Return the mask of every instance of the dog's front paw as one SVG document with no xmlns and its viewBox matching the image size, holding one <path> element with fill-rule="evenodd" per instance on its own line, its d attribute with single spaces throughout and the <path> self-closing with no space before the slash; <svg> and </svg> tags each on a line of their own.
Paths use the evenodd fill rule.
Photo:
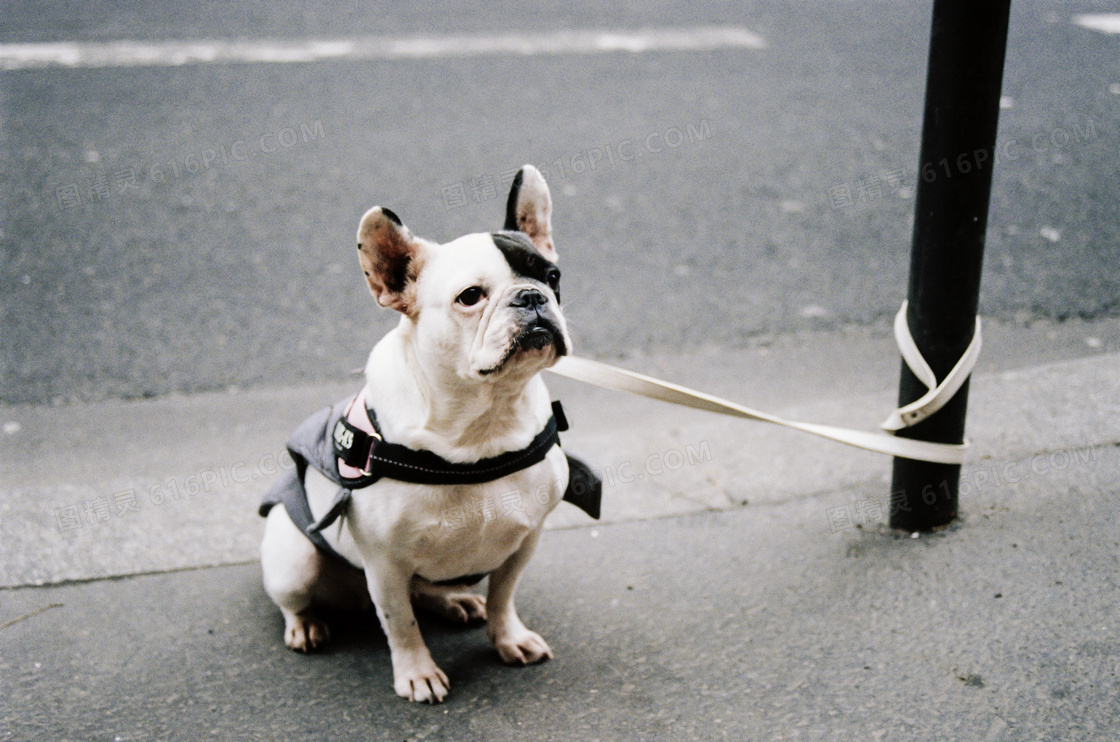
<svg viewBox="0 0 1120 742">
<path fill-rule="evenodd" d="M 522 627 L 516 630 L 495 633 L 491 638 L 503 662 L 512 665 L 522 666 L 552 659 L 554 655 L 549 645 L 540 635 L 526 628 Z"/>
<path fill-rule="evenodd" d="M 449 692 L 449 681 L 446 675 L 434 662 L 430 656 L 415 656 L 404 660 L 394 661 L 394 689 L 399 696 L 415 702 L 441 703 Z"/>
<path fill-rule="evenodd" d="M 312 613 L 305 612 L 298 614 L 285 615 L 285 629 L 284 638 L 286 646 L 292 650 L 307 653 L 324 645 L 331 639 L 327 624 Z"/>
</svg>

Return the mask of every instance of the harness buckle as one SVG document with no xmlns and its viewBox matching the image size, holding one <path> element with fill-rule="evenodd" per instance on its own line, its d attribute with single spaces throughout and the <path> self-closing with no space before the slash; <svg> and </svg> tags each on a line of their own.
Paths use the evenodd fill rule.
<svg viewBox="0 0 1120 742">
<path fill-rule="evenodd" d="M 369 434 L 372 440 L 370 446 L 365 468 L 360 470 L 363 476 L 373 476 L 372 467 L 373 453 L 378 441 L 383 441 L 384 439 L 376 429 L 375 429 Z"/>
</svg>

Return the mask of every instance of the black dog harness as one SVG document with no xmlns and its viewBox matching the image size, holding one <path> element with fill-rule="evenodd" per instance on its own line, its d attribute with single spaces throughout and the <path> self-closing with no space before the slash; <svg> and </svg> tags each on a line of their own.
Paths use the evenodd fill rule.
<svg viewBox="0 0 1120 742">
<path fill-rule="evenodd" d="M 287 445 L 296 467 L 285 471 L 265 495 L 258 512 L 265 517 L 274 505 L 282 504 L 293 522 L 319 549 L 349 564 L 347 560 L 332 548 L 320 531 L 346 512 L 354 492 L 385 478 L 411 483 L 436 485 L 477 484 L 496 480 L 527 468 L 543 460 L 554 445 L 559 445 L 559 432 L 569 429 L 560 402 L 553 402 L 553 413 L 543 429 L 526 448 L 471 463 L 451 462 L 429 451 L 417 450 L 384 441 L 374 412 L 366 406 L 364 389 L 359 394 L 316 412 L 297 427 Z M 600 515 L 602 482 L 584 462 L 566 454 L 569 466 L 569 479 L 563 499 L 575 505 L 597 520 Z M 316 521 L 311 512 L 304 483 L 309 465 L 340 487 L 326 515 Z M 448 582 L 463 585 L 482 576 L 471 576 Z"/>
</svg>

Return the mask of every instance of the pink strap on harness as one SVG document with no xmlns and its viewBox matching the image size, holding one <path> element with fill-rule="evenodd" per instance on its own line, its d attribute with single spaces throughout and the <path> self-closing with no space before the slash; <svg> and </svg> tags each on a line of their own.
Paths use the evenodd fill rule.
<svg viewBox="0 0 1120 742">
<path fill-rule="evenodd" d="M 351 402 L 345 415 L 345 419 L 354 427 L 380 440 L 380 435 L 375 429 L 369 418 L 365 402 L 366 389 L 364 387 Z M 337 458 L 338 474 L 345 479 L 356 479 L 370 475 L 370 462 L 367 461 L 365 470 L 346 464 L 342 458 Z M 372 457 L 372 447 L 369 453 Z"/>
</svg>

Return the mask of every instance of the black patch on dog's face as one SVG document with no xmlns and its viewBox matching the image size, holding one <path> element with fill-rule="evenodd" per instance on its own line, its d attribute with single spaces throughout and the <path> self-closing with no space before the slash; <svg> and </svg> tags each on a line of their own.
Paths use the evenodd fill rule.
<svg viewBox="0 0 1120 742">
<path fill-rule="evenodd" d="M 559 284 L 560 278 L 560 270 L 556 265 L 542 256 L 523 233 L 514 231 L 490 233 L 494 242 L 515 274 L 538 281 L 547 285 L 552 289 L 558 301 L 560 300 Z"/>
</svg>

